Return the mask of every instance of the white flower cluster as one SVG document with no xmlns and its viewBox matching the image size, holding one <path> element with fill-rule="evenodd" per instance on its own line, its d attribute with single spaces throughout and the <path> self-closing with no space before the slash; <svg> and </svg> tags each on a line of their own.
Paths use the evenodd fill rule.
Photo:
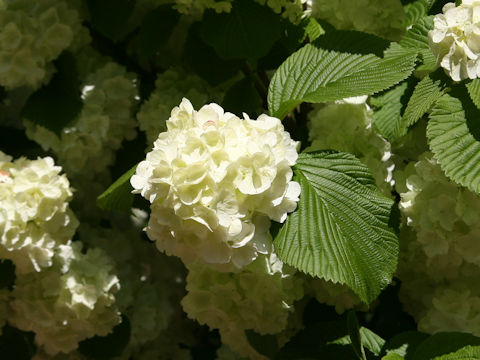
<svg viewBox="0 0 480 360">
<path fill-rule="evenodd" d="M 272 9 L 275 13 L 279 14 L 281 13 L 283 17 L 288 18 L 292 23 L 296 23 L 300 21 L 303 17 L 309 13 L 311 5 L 312 0 L 254 0 L 258 3 L 265 5 L 265 4 Z"/>
<path fill-rule="evenodd" d="M 309 140 L 313 143 L 306 151 L 323 150 L 333 150 L 351 153 L 368 166 L 372 173 L 377 185 L 385 195 L 390 196 L 393 164 L 390 158 L 390 143 L 375 131 L 373 127 L 373 112 L 365 102 L 366 96 L 357 98 L 348 98 L 338 102 L 316 106 L 308 115 L 310 122 Z"/>
<path fill-rule="evenodd" d="M 17 273 L 25 273 L 33 271 L 39 271 L 43 268 L 51 266 L 55 248 L 71 239 L 78 225 L 78 221 L 70 209 L 68 204 L 72 197 L 72 193 L 69 182 L 65 175 L 60 175 L 61 168 L 54 165 L 53 159 L 48 157 L 35 160 L 29 160 L 21 158 L 11 163 L 11 158 L 0 151 L 0 258 L 11 259 L 15 263 Z"/>
<path fill-rule="evenodd" d="M 444 14 L 437 14 L 434 19 L 434 29 L 429 32 L 429 40 L 430 46 L 437 59 L 437 64 L 444 68 L 446 73 L 455 81 L 460 81 L 467 78 L 474 79 L 480 76 L 480 0 L 463 0 L 461 4 L 457 7 L 454 2 L 445 4 L 442 10 Z"/>
<path fill-rule="evenodd" d="M 148 144 L 152 144 L 157 138 L 160 132 L 166 131 L 166 121 L 170 116 L 171 110 L 180 103 L 183 97 L 188 98 L 194 107 L 198 107 L 210 101 L 221 102 L 221 95 L 205 81 L 196 75 L 191 74 L 180 68 L 171 68 L 159 75 L 158 76 L 155 83 L 155 89 L 148 100 L 141 106 L 140 110 L 137 114 L 137 118 L 139 122 L 140 129 L 146 133 Z"/>
<path fill-rule="evenodd" d="M 134 75 L 126 72 L 125 68 L 113 62 L 106 62 L 99 68 L 91 73 L 83 80 L 82 88 L 83 107 L 80 114 L 73 122 L 62 129 L 60 137 L 51 131 L 41 126 L 26 121 L 27 136 L 41 145 L 44 150 L 52 150 L 55 154 L 69 176 L 81 176 L 91 179 L 94 175 L 103 171 L 114 162 L 115 150 L 119 149 L 124 139 L 131 140 L 136 136 L 135 128 L 136 124 L 133 115 L 133 108 L 136 103 L 136 97 L 137 93 Z"/>
<path fill-rule="evenodd" d="M 301 188 L 298 183 L 291 181 L 293 173 L 291 168 L 297 161 L 297 144 L 284 129 L 279 119 L 262 114 L 257 120 L 241 119 L 215 104 L 206 105 L 196 112 L 188 100 L 184 99 L 179 107 L 174 108 L 167 123 L 167 131 L 159 134 L 153 149 L 139 165 L 131 181 L 135 193 L 139 193 L 151 203 L 151 215 L 146 231 L 151 240 L 155 240 L 159 250 L 178 256 L 188 265 L 197 260 L 203 263 L 216 265 L 225 269 L 241 268 L 254 260 L 258 253 L 267 253 L 271 244 L 268 237 L 269 219 L 282 222 L 286 219 L 287 213 L 295 210 Z"/>
<path fill-rule="evenodd" d="M 84 255 L 81 250 L 82 245 L 78 241 L 57 247 L 52 266 L 39 272 L 17 276 L 14 289 L 12 295 L 13 299 L 9 303 L 10 309 L 8 320 L 10 324 L 25 331 L 34 331 L 36 344 L 42 346 L 46 353 L 53 355 L 62 352 L 67 353 L 76 349 L 79 341 L 97 335 L 106 336 L 120 320 L 120 316 L 115 304 L 114 294 L 119 288 L 118 278 L 112 274 L 113 264 L 109 258 L 99 249 L 89 249 Z"/>
<path fill-rule="evenodd" d="M 57 58 L 63 50 L 68 49 L 74 50 L 89 41 L 88 31 L 82 27 L 78 12 L 66 1 L 60 0 L 11 0 L 4 3 L 4 7 L 0 12 L 0 85 L 9 88 L 28 86 L 35 88 L 39 87 L 46 77 L 53 69 L 51 61 Z"/>
<path fill-rule="evenodd" d="M 480 322 L 476 319 L 480 319 L 480 292 L 476 286 L 472 286 L 480 276 L 480 196 L 458 186 L 447 179 L 432 154 L 427 152 L 419 156 L 419 161 L 408 164 L 404 170 L 395 172 L 396 186 L 401 196 L 400 209 L 405 220 L 401 234 L 401 251 L 399 265 L 399 276 L 402 281 L 401 297 L 406 309 L 416 317 L 420 330 L 429 332 L 462 330 L 480 335 Z"/>
<path fill-rule="evenodd" d="M 196 264 L 189 267 L 189 273 L 187 277 L 187 287 L 188 293 L 182 301 L 182 306 L 190 318 L 195 319 L 202 324 L 207 324 L 211 329 L 218 328 L 222 338 L 222 343 L 227 345 L 235 352 L 253 359 L 264 359 L 249 345 L 244 332 L 248 328 L 260 334 L 277 334 L 286 328 L 289 314 L 294 311 L 293 303 L 303 297 L 303 285 L 301 280 L 294 275 L 295 270 L 283 264 L 274 254 L 262 255 L 240 272 L 236 273 L 229 273 L 219 272 L 207 266 Z"/>
<path fill-rule="evenodd" d="M 328 21 L 336 28 L 340 30 L 355 30 L 374 34 L 381 37 L 391 40 L 399 40 L 405 31 L 404 23 L 405 15 L 402 4 L 400 0 L 313 0 L 312 11 L 312 16 Z"/>
<path fill-rule="evenodd" d="M 80 228 L 80 240 L 106 251 L 115 263 L 115 273 L 120 280 L 121 288 L 116 295 L 116 302 L 120 309 L 129 318 L 131 330 L 130 342 L 125 352 L 134 355 L 142 345 L 159 337 L 169 324 L 173 311 L 173 304 L 169 300 L 174 294 L 175 287 L 174 280 L 179 274 L 173 266 L 165 260 L 166 256 L 156 251 L 152 251 L 153 244 L 140 238 L 139 234 L 134 231 L 125 231 L 114 228 L 91 228 L 82 224 Z M 182 295 L 180 295 L 175 300 L 178 305 Z"/>
</svg>

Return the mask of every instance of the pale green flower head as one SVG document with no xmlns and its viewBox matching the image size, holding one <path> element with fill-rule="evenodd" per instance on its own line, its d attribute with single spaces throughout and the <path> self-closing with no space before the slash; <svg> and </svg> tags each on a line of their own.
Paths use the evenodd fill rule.
<svg viewBox="0 0 480 360">
<path fill-rule="evenodd" d="M 443 8 L 443 13 L 435 16 L 434 21 L 434 29 L 429 32 L 429 40 L 430 46 L 437 60 L 437 66 L 441 66 L 450 77 L 455 81 L 460 81 L 467 78 L 474 79 L 480 77 L 480 1 L 476 0 L 464 0 L 461 5 L 455 7 L 455 3 L 447 3 Z"/>
<path fill-rule="evenodd" d="M 67 353 L 76 349 L 80 341 L 96 335 L 104 336 L 111 332 L 112 328 L 120 322 L 120 315 L 115 303 L 115 294 L 119 288 L 118 278 L 112 274 L 113 264 L 109 258 L 99 249 L 89 249 L 84 255 L 81 250 L 82 245 L 79 241 L 58 246 L 55 250 L 55 257 L 51 267 L 40 272 L 17 276 L 15 286 L 10 304 L 11 311 L 8 318 L 9 323 L 22 330 L 35 332 L 35 343 L 43 348 L 47 354 L 52 355 L 62 352 Z"/>
<path fill-rule="evenodd" d="M 0 11 L 0 85 L 10 89 L 22 86 L 37 88 L 47 79 L 54 69 L 50 62 L 58 57 L 63 50 L 67 49 L 75 51 L 90 41 L 88 32 L 82 25 L 77 10 L 66 1 L 58 0 L 40 0 L 36 1 L 24 0 L 12 0 L 4 3 L 5 8 Z"/>
<path fill-rule="evenodd" d="M 405 18 L 405 14 L 402 4 L 400 0 L 312 0 L 312 16 L 328 21 L 336 28 L 340 30 L 355 30 L 374 34 L 383 38 L 391 40 L 399 40 L 406 30 L 403 25 Z"/>
<path fill-rule="evenodd" d="M 27 136 L 41 145 L 44 150 L 51 150 L 56 154 L 59 162 L 70 176 L 81 176 L 90 180 L 97 174 L 103 172 L 114 162 L 116 150 L 120 148 L 123 139 L 132 140 L 136 135 L 133 109 L 137 101 L 137 92 L 135 76 L 127 72 L 125 68 L 111 61 L 105 60 L 85 76 L 81 86 L 83 105 L 81 112 L 74 121 L 63 128 L 59 136 L 44 127 L 25 121 Z"/>
<path fill-rule="evenodd" d="M 151 202 L 151 216 L 146 230 L 149 237 L 155 241 L 159 250 L 180 257 L 186 264 L 198 261 L 226 268 L 241 268 L 255 259 L 258 253 L 267 253 L 272 245 L 268 232 L 270 219 L 281 222 L 285 221 L 287 214 L 295 209 L 300 192 L 300 185 L 292 180 L 293 173 L 291 168 L 297 160 L 297 144 L 284 129 L 279 119 L 264 115 L 255 120 L 239 118 L 233 114 L 226 112 L 217 104 L 209 104 L 196 111 L 188 100 L 184 99 L 180 105 L 172 110 L 170 119 L 166 123 L 167 131 L 159 134 L 153 149 L 139 165 L 131 181 L 135 193 L 139 193 Z"/>
<path fill-rule="evenodd" d="M 186 288 L 188 292 L 182 301 L 182 306 L 189 317 L 196 320 L 201 324 L 207 324 L 211 329 L 218 328 L 223 342 L 241 355 L 259 359 L 258 355 L 249 345 L 244 333 L 245 329 L 252 329 L 259 334 L 276 334 L 284 330 L 287 324 L 289 314 L 294 311 L 293 303 L 303 297 L 303 284 L 301 279 L 295 276 L 295 270 L 285 265 L 273 253 L 268 255 L 261 255 L 252 263 L 238 273 L 226 273 L 217 271 L 208 266 L 197 264 L 190 266 Z"/>
</svg>

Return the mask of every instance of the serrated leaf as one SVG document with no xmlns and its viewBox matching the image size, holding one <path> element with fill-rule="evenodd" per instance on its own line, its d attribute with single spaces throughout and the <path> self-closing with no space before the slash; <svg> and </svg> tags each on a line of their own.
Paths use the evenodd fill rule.
<svg viewBox="0 0 480 360">
<path fill-rule="evenodd" d="M 325 33 L 325 31 L 323 28 L 315 18 L 311 17 L 307 17 L 304 21 L 306 22 L 305 29 L 306 34 L 311 43 L 317 39 L 317 38 Z"/>
<path fill-rule="evenodd" d="M 476 107 L 480 109 L 480 79 L 474 79 L 466 85 L 469 95 Z"/>
<path fill-rule="evenodd" d="M 423 64 L 418 67 L 416 71 L 423 72 L 429 72 L 434 70 L 436 65 L 436 59 L 431 50 L 429 45 L 428 32 L 433 29 L 433 16 L 427 16 L 417 21 L 402 39 L 399 43 L 403 48 L 413 51 L 416 51 L 422 58 Z"/>
<path fill-rule="evenodd" d="M 30 96 L 23 108 L 22 115 L 32 122 L 48 129 L 59 135 L 64 127 L 76 118 L 82 108 L 82 103 L 78 76 L 76 68 L 76 60 L 72 54 L 68 52 L 64 52 L 55 62 L 57 71 L 49 83 Z"/>
<path fill-rule="evenodd" d="M 430 120 L 427 126 L 427 136 L 430 148 L 438 161 L 442 169 L 449 178 L 455 182 L 466 187 L 475 193 L 480 193 L 480 143 L 478 119 L 480 116 L 480 110 L 476 108 L 466 94 L 457 98 L 445 93 L 436 103 L 430 115 Z"/>
<path fill-rule="evenodd" d="M 390 213 L 393 201 L 380 193 L 368 168 L 351 154 L 325 152 L 301 153 L 294 169 L 295 178 L 300 184 L 302 191 L 297 210 L 290 215 L 275 237 L 274 243 L 277 254 L 284 262 L 312 275 L 349 286 L 365 303 L 369 303 L 376 298 L 382 289 L 389 284 L 396 268 L 398 251 L 398 241 L 392 229 L 388 226 Z"/>
<path fill-rule="evenodd" d="M 395 353 L 390 353 L 383 357 L 382 356 L 382 360 L 406 360 L 403 357 Z"/>
<path fill-rule="evenodd" d="M 384 345 L 382 349 L 382 353 L 395 354 L 401 356 L 407 360 L 411 360 L 417 346 L 424 341 L 430 336 L 426 334 L 416 331 L 407 331 L 395 335 Z"/>
<path fill-rule="evenodd" d="M 432 106 L 445 92 L 448 83 L 444 79 L 445 77 L 442 69 L 424 77 L 417 85 L 414 90 L 412 95 L 409 100 L 402 119 L 402 127 L 407 128 L 415 124 Z"/>
<path fill-rule="evenodd" d="M 479 360 L 480 358 L 480 346 L 467 346 L 463 348 L 453 353 L 452 353 L 434 358 L 433 360 Z"/>
<path fill-rule="evenodd" d="M 267 54 L 273 45 L 281 37 L 280 28 L 280 18 L 272 12 L 270 8 L 261 5 L 251 0 L 242 0 L 234 2 L 230 13 L 217 14 L 212 11 L 207 11 L 204 16 L 201 27 L 201 36 L 204 41 L 215 49 L 218 55 L 224 59 L 242 59 L 255 60 Z"/>
<path fill-rule="evenodd" d="M 480 346 L 480 338 L 467 333 L 453 332 L 443 332 L 441 333 L 437 333 L 431 336 L 421 343 L 417 348 L 412 359 L 413 360 L 440 360 L 437 358 L 458 351 L 467 346 Z"/>
<path fill-rule="evenodd" d="M 135 173 L 137 165 L 135 165 L 114 182 L 111 186 L 97 198 L 97 206 L 103 210 L 108 211 L 118 211 L 125 212 L 129 210 L 132 206 L 134 197 L 132 193 L 131 194 L 132 188 L 130 184 L 130 180 L 131 176 Z"/>
<path fill-rule="evenodd" d="M 425 17 L 428 13 L 428 5 L 426 1 L 424 0 L 418 0 L 413 2 L 406 5 L 405 5 L 404 9 L 406 14 L 406 19 L 404 23 L 405 27 L 407 27 L 412 25 L 416 23 L 420 18 Z"/>
<path fill-rule="evenodd" d="M 281 119 L 294 108 L 302 102 L 320 103 L 342 99 L 348 97 L 373 94 L 388 88 L 408 77 L 413 72 L 416 54 L 394 56 L 382 59 L 374 55 L 360 55 L 328 51 L 308 44 L 289 57 L 277 70 L 270 83 L 268 95 L 268 102 L 270 114 Z"/>
<path fill-rule="evenodd" d="M 404 107 L 403 98 L 408 88 L 409 82 L 405 81 L 380 95 L 370 98 L 370 104 L 375 107 L 373 118 L 374 125 L 381 135 L 391 142 L 392 142 L 406 134 L 406 129 L 401 127 L 402 111 Z"/>
<path fill-rule="evenodd" d="M 385 344 L 385 340 L 381 337 L 372 331 L 367 328 L 363 327 L 360 328 L 360 333 L 362 344 L 366 349 L 376 356 L 380 356 L 380 355 L 382 348 Z"/>
</svg>

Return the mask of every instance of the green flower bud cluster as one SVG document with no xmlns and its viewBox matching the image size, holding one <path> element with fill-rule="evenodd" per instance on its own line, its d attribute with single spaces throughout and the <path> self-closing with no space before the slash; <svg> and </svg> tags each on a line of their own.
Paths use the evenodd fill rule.
<svg viewBox="0 0 480 360">
<path fill-rule="evenodd" d="M 312 11 L 312 16 L 328 21 L 336 28 L 340 30 L 355 30 L 374 34 L 381 37 L 392 40 L 399 40 L 406 30 L 403 24 L 405 19 L 405 14 L 402 4 L 400 0 L 313 0 Z"/>
<path fill-rule="evenodd" d="M 136 136 L 135 127 L 136 123 L 133 117 L 133 112 L 137 99 L 136 81 L 134 75 L 126 72 L 125 68 L 113 62 L 105 62 L 101 67 L 86 75 L 81 86 L 83 103 L 83 107 L 77 118 L 70 124 L 62 129 L 60 136 L 45 128 L 27 121 L 25 123 L 28 137 L 40 144 L 44 150 L 52 150 L 55 154 L 69 176 L 80 176 L 90 179 L 96 174 L 103 172 L 114 161 L 115 153 L 124 139 L 131 140 Z"/>
<path fill-rule="evenodd" d="M 283 264 L 274 254 L 259 256 L 256 260 L 241 271 L 236 273 L 226 273 L 217 271 L 207 266 L 198 264 L 189 266 L 189 273 L 187 277 L 187 294 L 182 301 L 182 306 L 190 318 L 195 319 L 202 324 L 206 324 L 211 328 L 218 328 L 222 338 L 222 342 L 230 347 L 235 352 L 253 359 L 264 359 L 248 343 L 244 331 L 249 328 L 260 334 L 277 334 L 286 328 L 289 314 L 294 310 L 293 303 L 303 297 L 303 284 L 294 274 L 294 270 Z"/>
<path fill-rule="evenodd" d="M 211 101 L 220 103 L 223 96 L 220 92 L 211 87 L 208 83 L 196 75 L 187 73 L 182 68 L 171 68 L 158 76 L 155 83 L 155 89 L 148 100 L 141 106 L 140 110 L 137 114 L 139 125 L 141 130 L 146 132 L 147 140 L 147 144 L 152 144 L 158 137 L 159 133 L 167 130 L 166 123 L 170 116 L 171 110 L 181 102 L 184 97 L 189 99 L 196 109 Z"/>
<path fill-rule="evenodd" d="M 377 185 L 383 193 L 389 196 L 391 192 L 391 186 L 393 163 L 390 159 L 390 144 L 373 129 L 373 113 L 365 102 L 365 97 L 346 99 L 344 101 L 317 106 L 308 115 L 310 122 L 309 138 L 312 143 L 307 151 L 323 150 L 327 149 L 346 152 L 353 154 L 367 166 L 372 173 Z"/>
<path fill-rule="evenodd" d="M 420 330 L 432 333 L 440 331 L 467 331 L 480 336 L 480 289 L 475 285 L 480 275 L 480 196 L 473 193 L 451 182 L 445 175 L 431 153 L 427 152 L 419 156 L 419 161 L 409 163 L 403 171 L 396 171 L 395 176 L 397 190 L 401 195 L 400 209 L 404 218 L 404 222 L 401 234 L 401 250 L 398 273 L 402 282 L 401 297 L 406 309 L 417 319 Z"/>
<path fill-rule="evenodd" d="M 22 86 L 27 86 L 35 88 L 39 87 L 53 69 L 51 61 L 57 58 L 63 50 L 69 49 L 74 51 L 89 42 L 88 30 L 82 27 L 78 12 L 66 1 L 60 0 L 40 0 L 36 1 L 24 0 L 9 0 L 4 3 L 4 8 L 0 12 L 0 85 L 10 89 Z"/>
</svg>

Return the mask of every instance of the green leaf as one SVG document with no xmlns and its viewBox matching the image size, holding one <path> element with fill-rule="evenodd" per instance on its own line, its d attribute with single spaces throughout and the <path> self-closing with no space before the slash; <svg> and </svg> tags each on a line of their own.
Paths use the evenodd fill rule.
<svg viewBox="0 0 480 360">
<path fill-rule="evenodd" d="M 384 339 L 367 328 L 363 327 L 361 327 L 359 331 L 360 332 L 361 340 L 363 347 L 368 350 L 373 354 L 376 356 L 380 356 L 381 350 L 385 343 Z"/>
<path fill-rule="evenodd" d="M 377 297 L 381 290 L 390 283 L 397 264 L 398 242 L 393 230 L 388 226 L 393 201 L 383 196 L 375 186 L 375 182 L 368 168 L 352 155 L 344 153 L 323 152 L 301 153 L 294 169 L 295 178 L 300 184 L 302 191 L 297 210 L 289 216 L 275 237 L 274 243 L 277 254 L 284 262 L 312 275 L 349 286 L 365 303 L 369 303 Z"/>
<path fill-rule="evenodd" d="M 390 353 L 383 357 L 382 356 L 382 360 L 406 360 L 403 357 L 395 353 Z"/>
<path fill-rule="evenodd" d="M 479 360 L 480 358 L 480 346 L 467 346 L 453 353 L 437 357 L 433 360 Z"/>
<path fill-rule="evenodd" d="M 131 192 L 132 188 L 130 184 L 130 179 L 135 172 L 137 165 L 135 165 L 114 182 L 105 192 L 98 196 L 97 201 L 97 206 L 103 210 L 108 211 L 118 211 L 125 212 L 129 211 L 132 206 L 134 197 Z"/>
<path fill-rule="evenodd" d="M 90 21 L 93 28 L 101 34 L 110 39 L 116 42 L 125 37 L 132 29 L 127 26 L 128 21 L 132 13 L 135 3 L 133 0 L 87 0 L 87 4 L 90 15 Z"/>
<path fill-rule="evenodd" d="M 233 3 L 232 9 L 230 13 L 217 14 L 212 11 L 207 11 L 204 16 L 201 29 L 201 36 L 203 40 L 214 48 L 219 56 L 225 59 L 247 59 L 253 61 L 267 54 L 273 45 L 281 37 L 280 28 L 280 19 L 270 8 L 261 5 L 251 0 L 241 0 Z"/>
<path fill-rule="evenodd" d="M 441 333 L 437 333 L 431 336 L 421 343 L 417 348 L 412 359 L 413 360 L 439 360 L 438 357 L 447 354 L 453 353 L 467 346 L 480 346 L 480 338 L 467 333 L 453 332 L 445 332 Z"/>
<path fill-rule="evenodd" d="M 29 98 L 24 106 L 22 114 L 25 118 L 36 124 L 44 127 L 59 135 L 64 127 L 76 118 L 82 108 L 82 103 L 80 89 L 80 84 L 76 68 L 76 61 L 73 55 L 69 52 L 64 52 L 55 62 L 57 71 L 49 83 L 37 91 Z"/>
<path fill-rule="evenodd" d="M 417 85 L 414 90 L 412 95 L 409 100 L 402 119 L 402 127 L 406 129 L 414 124 L 426 113 L 427 113 L 434 103 L 445 93 L 447 85 L 443 71 L 442 69 L 424 77 Z"/>
<path fill-rule="evenodd" d="M 181 15 L 168 4 L 161 6 L 147 14 L 144 18 L 138 34 L 139 48 L 139 53 L 142 57 L 149 58 L 160 50 L 164 42 L 167 41 L 171 34 Z"/>
<path fill-rule="evenodd" d="M 362 343 L 358 321 L 354 310 L 350 310 L 347 315 L 347 327 L 352 347 L 357 357 L 361 360 L 366 360 L 365 352 L 363 348 Z"/>
<path fill-rule="evenodd" d="M 480 109 L 480 79 L 474 79 L 466 85 L 469 95 L 476 107 Z"/>
<path fill-rule="evenodd" d="M 404 107 L 404 96 L 408 90 L 409 84 L 406 80 L 398 85 L 382 94 L 370 98 L 370 104 L 375 107 L 375 110 L 373 116 L 374 125 L 381 135 L 391 142 L 392 142 L 406 134 L 406 129 L 401 127 L 402 111 Z"/>
<path fill-rule="evenodd" d="M 399 43 L 402 47 L 420 54 L 423 64 L 417 68 L 417 72 L 430 72 L 434 70 L 436 65 L 436 59 L 431 50 L 429 45 L 428 32 L 433 29 L 433 16 L 429 16 L 423 18 L 416 22 Z"/>
<path fill-rule="evenodd" d="M 270 114 L 281 119 L 289 112 L 302 102 L 318 103 L 332 101 L 354 96 L 369 95 L 391 87 L 409 76 L 413 72 L 416 54 L 395 56 L 382 59 L 374 55 L 356 55 L 325 50 L 308 44 L 289 57 L 277 70 L 270 83 L 268 95 L 268 102 Z"/>
<path fill-rule="evenodd" d="M 471 101 L 467 94 L 458 94 L 459 98 L 446 94 L 445 93 L 436 103 L 430 115 L 430 120 L 427 126 L 427 136 L 430 148 L 438 161 L 442 169 L 449 178 L 455 182 L 466 187 L 475 193 L 480 193 L 480 128 L 478 120 L 480 117 L 480 112 Z"/>
<path fill-rule="evenodd" d="M 330 31 L 317 38 L 313 44 L 316 47 L 325 50 L 335 51 L 340 53 L 361 54 L 365 55 L 372 54 L 381 57 L 384 55 L 385 50 L 387 50 L 391 43 L 387 40 L 381 38 L 371 34 L 367 34 L 362 32 L 349 30 L 337 30 L 333 31 Z"/>
<path fill-rule="evenodd" d="M 427 334 L 416 331 L 407 331 L 398 334 L 394 336 L 384 345 L 382 349 L 382 353 L 392 354 L 396 354 L 400 356 L 406 360 L 411 360 L 416 349 L 420 343 L 421 343 L 429 337 Z"/>
<path fill-rule="evenodd" d="M 406 27 L 410 26 L 416 23 L 422 18 L 428 15 L 428 12 L 435 0 L 418 0 L 407 4 L 404 8 L 406 13 L 406 17 L 405 26 Z"/>
<path fill-rule="evenodd" d="M 306 17 L 308 18 L 305 18 L 306 23 L 305 30 L 306 33 L 310 42 L 311 42 L 315 41 L 318 37 L 325 33 L 325 31 L 315 18 L 311 17 Z"/>
</svg>

